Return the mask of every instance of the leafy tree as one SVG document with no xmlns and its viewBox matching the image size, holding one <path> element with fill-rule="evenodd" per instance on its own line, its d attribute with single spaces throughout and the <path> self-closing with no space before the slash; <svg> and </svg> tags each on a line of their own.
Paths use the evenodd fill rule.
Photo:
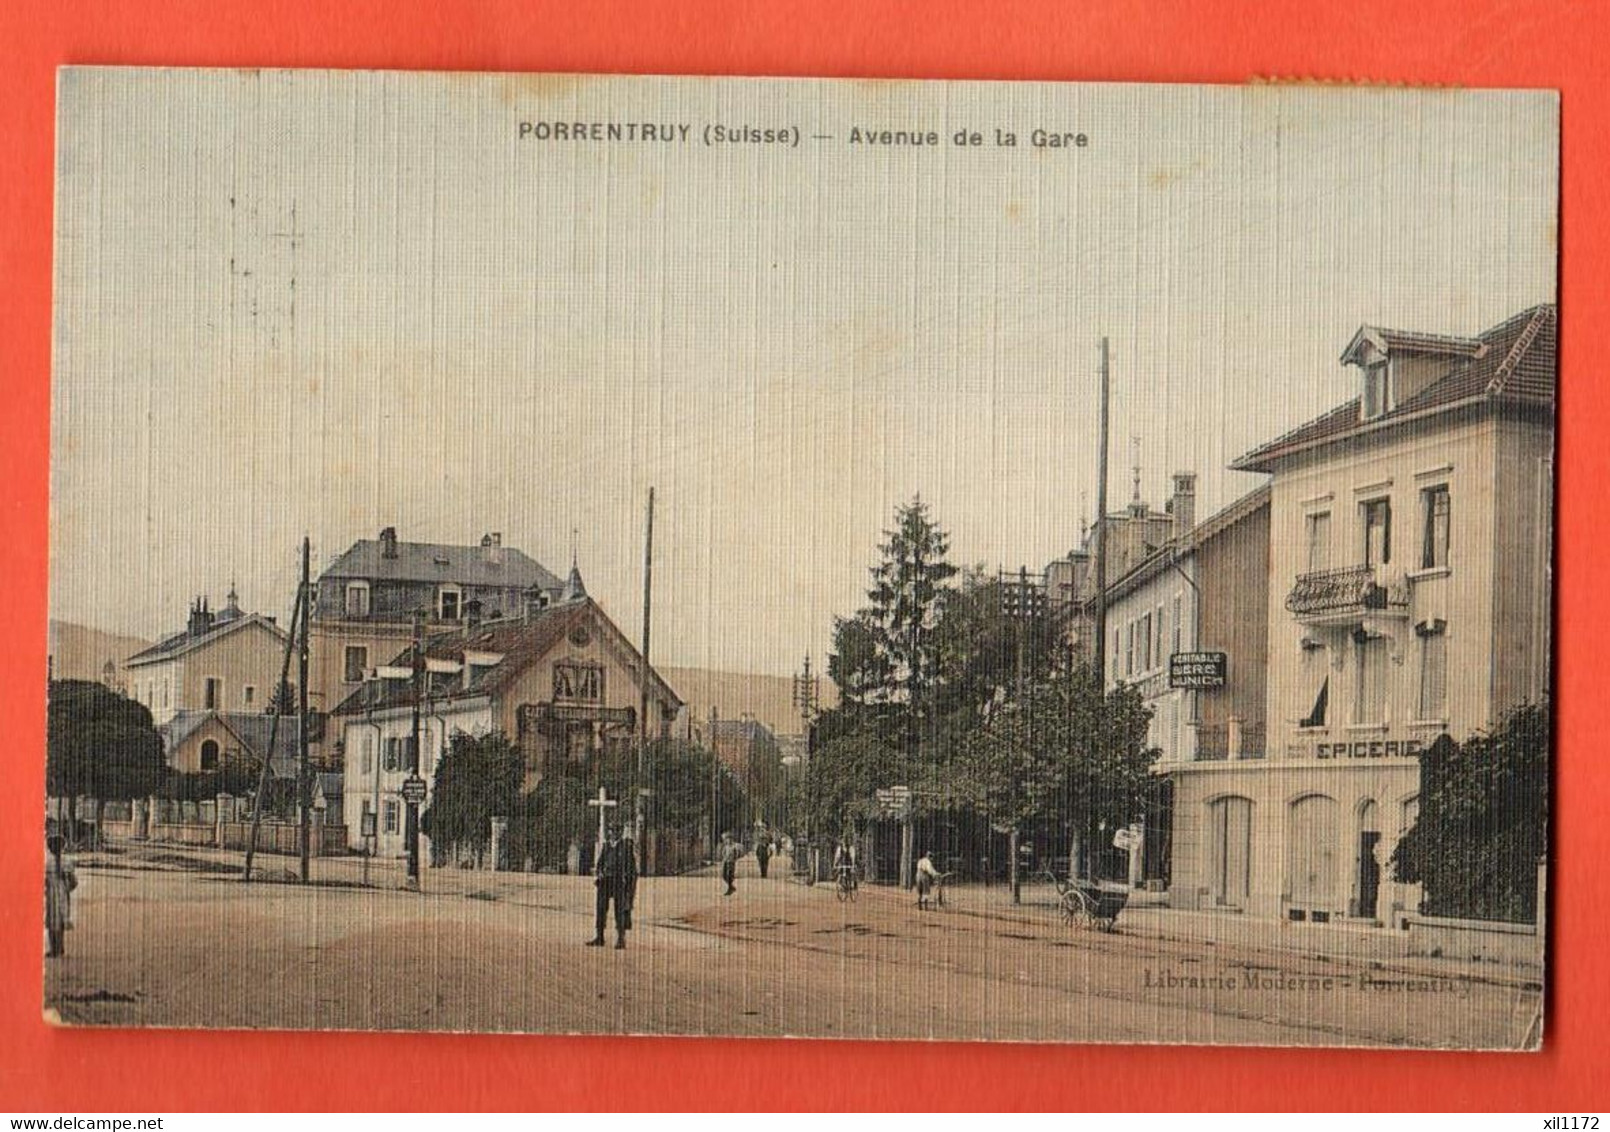
<svg viewBox="0 0 1610 1132">
<path fill-rule="evenodd" d="M 77 799 L 82 795 L 95 799 L 96 838 L 103 827 L 104 807 L 108 800 L 124 801 L 150 795 L 162 781 L 166 770 L 162 743 L 147 708 L 98 682 L 67 680 L 50 682 L 47 722 L 47 789 L 52 796 L 67 798 L 73 837 L 77 830 Z"/>
<path fill-rule="evenodd" d="M 905 782 L 910 764 L 904 754 L 879 735 L 871 731 L 840 736 L 819 747 L 806 767 L 803 795 L 803 809 L 811 831 L 818 837 L 832 837 L 842 832 L 845 823 L 859 823 L 875 816 L 875 790 Z"/>
<path fill-rule="evenodd" d="M 293 681 L 276 681 L 275 688 L 265 705 L 265 714 L 276 715 L 297 715 L 299 708 L 299 700 L 297 686 Z"/>
<path fill-rule="evenodd" d="M 433 855 L 446 856 L 466 849 L 473 852 L 479 866 L 490 844 L 492 816 L 512 817 L 520 801 L 525 768 L 522 754 L 501 731 L 475 736 L 460 732 L 454 735 L 450 746 L 435 771 L 431 804 L 421 818 L 421 829 L 431 838 Z"/>
<path fill-rule="evenodd" d="M 1521 922 L 1536 921 L 1537 863 L 1546 851 L 1548 812 L 1549 712 L 1547 702 L 1521 706 L 1503 718 L 1491 733 L 1478 733 L 1460 744 L 1445 736 L 1421 753 L 1421 793 L 1417 821 L 1396 847 L 1391 861 L 1398 880 L 1424 885 L 1423 908 L 1428 914 Z"/>
</svg>

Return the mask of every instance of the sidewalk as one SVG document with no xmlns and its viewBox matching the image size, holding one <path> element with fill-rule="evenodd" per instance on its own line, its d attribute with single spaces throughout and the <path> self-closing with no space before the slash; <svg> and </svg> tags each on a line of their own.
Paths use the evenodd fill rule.
<svg viewBox="0 0 1610 1132">
<path fill-rule="evenodd" d="M 1116 933 L 1213 947 L 1224 946 L 1319 957 L 1424 977 L 1472 979 L 1501 985 L 1534 987 L 1542 982 L 1543 972 L 1536 966 L 1410 955 L 1408 933 L 1361 925 L 1303 923 L 1248 916 L 1239 913 L 1172 909 L 1158 893 L 1133 892 L 1116 925 Z M 1039 882 L 1022 885 L 1022 904 L 1013 905 L 1009 884 L 946 886 L 949 911 L 1041 925 L 1058 915 L 1056 891 L 1048 884 Z"/>
</svg>

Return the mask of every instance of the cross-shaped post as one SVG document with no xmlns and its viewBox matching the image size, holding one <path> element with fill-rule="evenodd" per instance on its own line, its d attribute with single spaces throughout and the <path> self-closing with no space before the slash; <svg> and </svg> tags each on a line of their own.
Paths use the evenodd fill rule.
<svg viewBox="0 0 1610 1132">
<path fill-rule="evenodd" d="M 587 801 L 588 806 L 598 807 L 599 819 L 598 841 L 601 846 L 606 841 L 606 817 L 609 807 L 614 807 L 618 805 L 618 801 L 609 799 L 605 788 L 600 786 L 597 797 Z"/>
</svg>

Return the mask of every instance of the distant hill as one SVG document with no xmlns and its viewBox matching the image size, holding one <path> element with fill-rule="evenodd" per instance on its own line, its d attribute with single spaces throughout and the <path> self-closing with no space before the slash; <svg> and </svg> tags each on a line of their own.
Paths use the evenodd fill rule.
<svg viewBox="0 0 1610 1132">
<path fill-rule="evenodd" d="M 151 642 L 139 638 L 114 634 L 69 622 L 50 619 L 48 633 L 48 648 L 52 661 L 52 672 L 56 679 L 102 680 L 105 665 L 109 661 L 118 666 L 127 658 L 150 646 Z"/>
<path fill-rule="evenodd" d="M 688 706 L 691 719 L 697 726 L 708 719 L 713 704 L 722 719 L 738 719 L 748 714 L 779 735 L 798 734 L 801 730 L 800 716 L 792 701 L 793 690 L 791 677 L 727 672 L 698 668 L 655 666 Z M 825 675 L 820 682 L 821 708 L 833 707 L 837 702 L 837 692 Z"/>
</svg>

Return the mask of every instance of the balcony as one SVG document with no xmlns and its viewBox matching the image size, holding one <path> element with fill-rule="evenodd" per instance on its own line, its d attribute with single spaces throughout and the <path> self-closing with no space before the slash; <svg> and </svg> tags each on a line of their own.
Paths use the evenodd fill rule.
<svg viewBox="0 0 1610 1132">
<path fill-rule="evenodd" d="M 1407 613 L 1407 592 L 1397 592 L 1404 587 L 1390 587 L 1382 584 L 1377 569 L 1366 564 L 1300 574 L 1284 605 L 1302 623 L 1320 625 L 1352 624 L 1371 614 Z"/>
</svg>

